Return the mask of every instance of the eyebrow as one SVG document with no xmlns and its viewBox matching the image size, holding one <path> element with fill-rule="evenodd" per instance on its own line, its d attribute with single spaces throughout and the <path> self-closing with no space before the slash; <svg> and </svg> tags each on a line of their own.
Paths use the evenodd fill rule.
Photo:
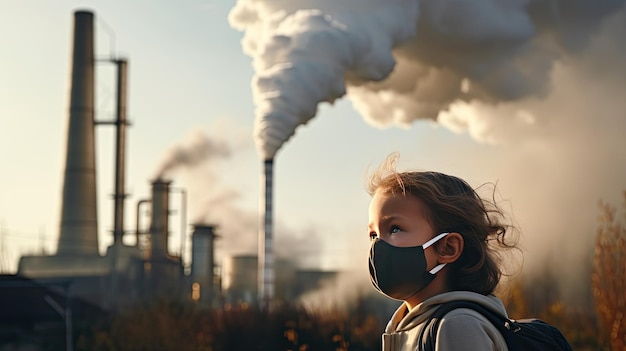
<svg viewBox="0 0 626 351">
<path fill-rule="evenodd" d="M 396 219 L 402 219 L 406 218 L 404 216 L 394 215 L 389 215 L 387 216 L 382 216 L 381 218 L 381 222 L 388 222 L 392 221 Z"/>
<path fill-rule="evenodd" d="M 402 220 L 406 217 L 403 216 L 395 215 L 389 215 L 385 216 L 382 216 L 380 219 L 380 223 L 382 223 L 384 225 L 388 225 L 388 223 L 393 221 L 394 220 L 398 220 L 398 219 Z M 369 223 L 368 225 L 368 229 L 372 229 L 373 223 Z"/>
</svg>

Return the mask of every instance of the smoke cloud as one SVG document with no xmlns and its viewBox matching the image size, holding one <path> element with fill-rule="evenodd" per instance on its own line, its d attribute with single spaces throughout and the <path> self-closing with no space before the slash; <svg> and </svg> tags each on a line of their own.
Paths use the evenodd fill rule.
<svg viewBox="0 0 626 351">
<path fill-rule="evenodd" d="M 504 2 L 489 0 L 459 0 L 329 1 L 239 0 L 231 12 L 229 20 L 234 28 L 244 31 L 243 51 L 252 57 L 255 74 L 252 83 L 256 117 L 254 133 L 259 151 L 264 159 L 272 158 L 285 141 L 293 135 L 298 126 L 305 124 L 315 116 L 318 104 L 322 102 L 332 103 L 347 92 L 355 108 L 372 124 L 381 127 L 393 125 L 407 126 L 419 119 L 436 120 L 456 103 L 482 103 L 491 105 L 532 97 L 544 97 L 550 92 L 552 72 L 557 61 L 582 52 L 600 25 L 606 18 L 624 7 L 624 0 L 600 1 L 582 0 L 560 1 L 520 0 Z M 529 119 L 522 113 L 521 120 Z"/>
<path fill-rule="evenodd" d="M 355 81 L 376 81 L 384 79 L 392 70 L 395 61 L 391 53 L 392 48 L 411 37 L 415 31 L 417 2 L 391 2 L 361 1 L 358 5 L 358 14 L 354 15 L 348 11 L 333 14 L 332 7 L 343 7 L 343 5 L 333 5 L 326 10 L 324 4 L 316 3 L 316 9 L 278 9 L 274 5 L 286 5 L 278 2 L 239 1 L 231 13 L 230 19 L 232 26 L 245 31 L 244 51 L 254 58 L 255 76 L 252 83 L 256 112 L 255 136 L 260 153 L 264 159 L 272 158 L 283 143 L 293 135 L 297 126 L 307 123 L 316 114 L 318 102 L 333 102 L 346 93 L 344 76 L 351 75 Z"/>
<path fill-rule="evenodd" d="M 216 139 L 209 139 L 203 131 L 198 129 L 190 132 L 187 138 L 182 142 L 172 146 L 166 151 L 162 160 L 159 164 L 155 173 L 155 178 L 158 179 L 171 175 L 171 173 L 185 167 L 194 167 L 214 158 L 226 158 L 230 156 L 231 152 L 231 147 L 223 141 Z"/>
</svg>

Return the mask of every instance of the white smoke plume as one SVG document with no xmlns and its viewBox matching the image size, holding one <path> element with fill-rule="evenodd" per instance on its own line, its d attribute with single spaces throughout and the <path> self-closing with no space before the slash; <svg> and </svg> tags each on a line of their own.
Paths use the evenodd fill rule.
<svg viewBox="0 0 626 351">
<path fill-rule="evenodd" d="M 286 140 L 293 135 L 297 126 L 306 123 L 316 115 L 318 103 L 325 101 L 331 103 L 346 93 L 344 76 L 349 73 L 355 80 L 374 81 L 383 79 L 392 71 L 394 64 L 391 48 L 409 39 L 415 31 L 417 2 L 400 2 L 360 1 L 358 16 L 346 11 L 342 14 L 328 12 L 318 3 L 314 9 L 293 9 L 289 12 L 277 8 L 273 13 L 272 2 L 240 1 L 232 11 L 230 19 L 233 26 L 245 31 L 244 51 L 254 57 L 254 67 L 257 72 L 253 80 L 253 93 L 256 110 L 255 136 L 259 150 L 264 159 L 271 159 Z"/>
<path fill-rule="evenodd" d="M 406 126 L 418 119 L 436 119 L 456 102 L 478 102 L 493 104 L 535 96 L 546 96 L 550 90 L 550 76 L 556 62 L 582 52 L 600 24 L 610 15 L 624 8 L 624 0 L 552 0 L 519 0 L 503 2 L 492 0 L 306 0 L 296 1 L 274 0 L 239 0 L 230 13 L 230 24 L 245 33 L 242 43 L 244 52 L 252 57 L 255 74 L 252 84 L 254 100 L 256 106 L 255 137 L 260 154 L 266 159 L 272 158 L 285 141 L 295 133 L 297 127 L 306 123 L 315 116 L 319 102 L 334 102 L 347 92 L 357 110 L 372 124 L 383 127 L 393 124 Z"/>
</svg>

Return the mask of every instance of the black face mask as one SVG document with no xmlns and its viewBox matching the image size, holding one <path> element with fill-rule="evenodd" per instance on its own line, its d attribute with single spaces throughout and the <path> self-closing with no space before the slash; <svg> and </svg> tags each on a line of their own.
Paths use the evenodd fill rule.
<svg viewBox="0 0 626 351">
<path fill-rule="evenodd" d="M 369 262 L 370 279 L 372 284 L 377 290 L 391 298 L 399 300 L 405 300 L 422 290 L 434 279 L 436 273 L 443 268 L 446 264 L 440 264 L 428 272 L 424 250 L 448 234 L 449 233 L 441 233 L 421 246 L 407 247 L 396 247 L 380 239 L 373 240 L 370 251 Z"/>
</svg>

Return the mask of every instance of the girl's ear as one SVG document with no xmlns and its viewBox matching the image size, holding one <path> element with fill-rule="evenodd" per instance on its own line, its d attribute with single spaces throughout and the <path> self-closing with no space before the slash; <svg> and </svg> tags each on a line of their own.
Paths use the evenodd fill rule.
<svg viewBox="0 0 626 351">
<path fill-rule="evenodd" d="M 436 244 L 437 250 L 439 254 L 439 263 L 452 263 L 456 261 L 460 256 L 463 250 L 464 246 L 464 240 L 461 234 L 455 232 L 451 232 L 443 238 Z"/>
</svg>

